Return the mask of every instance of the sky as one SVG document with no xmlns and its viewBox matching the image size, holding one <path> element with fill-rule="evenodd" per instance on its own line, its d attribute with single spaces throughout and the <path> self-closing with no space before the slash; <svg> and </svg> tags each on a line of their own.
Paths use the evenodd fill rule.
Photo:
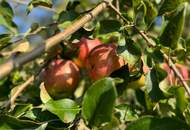
<svg viewBox="0 0 190 130">
<path fill-rule="evenodd" d="M 54 12 L 38 7 L 34 8 L 33 9 L 30 14 L 27 15 L 26 13 L 27 5 L 25 4 L 19 4 L 14 2 L 10 2 L 14 0 L 9 0 L 9 4 L 11 5 L 12 9 L 14 9 L 15 16 L 14 16 L 13 20 L 16 24 L 18 27 L 19 33 L 23 33 L 27 31 L 30 27 L 32 23 L 39 23 L 41 25 L 46 25 L 52 23 L 53 19 L 52 20 Z M 162 20 L 162 18 L 161 17 L 157 17 L 157 19 L 155 21 L 158 26 L 161 26 Z M 6 33 L 6 29 L 0 25 L 0 34 Z M 57 0 L 56 0 L 56 3 L 54 4 L 58 5 L 61 3 L 59 2 L 64 0 Z"/>
<path fill-rule="evenodd" d="M 32 23 L 39 23 L 41 25 L 45 25 L 52 22 L 52 20 L 53 12 L 49 11 L 39 7 L 33 9 L 30 14 L 27 15 L 26 13 L 27 5 L 21 4 L 16 4 L 12 2 L 9 2 L 12 8 L 13 10 L 14 8 L 15 17 L 14 15 L 13 21 L 15 22 L 18 27 L 19 33 L 23 33 L 27 31 L 30 27 Z M 2 34 L 6 32 L 6 29 L 2 26 L 0 24 L 0 34 Z"/>
</svg>

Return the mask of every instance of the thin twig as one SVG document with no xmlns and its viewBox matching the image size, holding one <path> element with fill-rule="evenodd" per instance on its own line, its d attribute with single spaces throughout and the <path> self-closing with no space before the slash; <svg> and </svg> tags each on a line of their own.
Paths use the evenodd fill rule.
<svg viewBox="0 0 190 130">
<path fill-rule="evenodd" d="M 49 60 L 45 61 L 47 62 L 44 62 L 42 66 L 37 70 L 35 74 L 31 76 L 22 84 L 18 86 L 17 85 L 18 89 L 16 89 L 16 92 L 11 96 L 9 101 L 5 104 L 5 107 L 8 107 L 10 105 L 12 109 L 14 106 L 15 102 L 18 97 L 29 85 L 30 84 L 35 80 L 35 77 L 39 76 L 40 73 L 42 69 L 46 66 L 47 66 L 47 65 L 49 62 Z"/>
<path fill-rule="evenodd" d="M 31 61 L 41 55 L 42 53 L 47 52 L 52 48 L 58 44 L 63 40 L 67 38 L 69 36 L 76 32 L 76 31 L 82 27 L 87 23 L 92 20 L 99 14 L 108 6 L 107 2 L 103 2 L 98 5 L 91 11 L 78 20 L 77 19 L 74 23 L 64 30 L 64 32 L 61 32 L 53 36 L 46 40 L 44 44 L 39 45 L 38 47 L 34 49 L 30 52 L 25 54 L 9 60 L 5 63 L 1 65 L 0 66 L 0 79 L 1 79 L 10 73 L 13 69 L 18 68 L 27 63 Z"/>
<path fill-rule="evenodd" d="M 144 31 L 140 31 L 134 24 L 133 29 L 135 29 L 135 31 L 139 33 L 144 39 L 148 44 L 150 46 L 154 47 L 156 45 L 154 41 L 148 37 L 147 36 L 145 32 Z"/>
<path fill-rule="evenodd" d="M 129 21 L 126 19 L 125 18 L 119 10 L 110 2 L 108 2 L 109 6 L 112 10 L 116 12 L 116 13 L 125 23 L 129 24 Z"/>
<path fill-rule="evenodd" d="M 27 79 L 24 83 L 19 86 L 18 87 L 18 88 L 14 94 L 13 93 L 13 97 L 12 95 L 9 101 L 9 104 L 7 105 L 11 104 L 9 105 L 13 106 L 17 98 L 23 91 L 24 90 L 28 87 L 27 86 L 33 82 L 35 78 L 33 74 L 31 77 Z"/>
<path fill-rule="evenodd" d="M 163 52 L 162 52 L 164 55 L 164 57 L 168 63 L 168 65 L 169 63 L 172 69 L 183 85 L 188 95 L 190 96 L 190 88 L 188 84 L 187 84 L 183 78 L 183 77 L 179 71 L 176 67 L 175 64 L 174 64 L 172 59 L 167 55 Z M 135 25 L 133 27 L 137 33 L 139 33 L 142 37 L 148 44 L 149 46 L 153 46 L 154 47 L 156 45 L 154 41 L 147 36 L 145 32 L 144 34 L 144 31 L 140 31 Z M 112 3 L 109 3 L 109 7 L 113 9 L 118 16 L 127 23 L 129 22 L 124 18 L 119 10 L 117 10 Z"/>
<path fill-rule="evenodd" d="M 119 0 L 116 0 L 116 4 L 115 2 L 117 10 L 120 11 L 120 9 Z M 119 19 L 119 16 L 117 14 L 117 19 Z"/>
</svg>

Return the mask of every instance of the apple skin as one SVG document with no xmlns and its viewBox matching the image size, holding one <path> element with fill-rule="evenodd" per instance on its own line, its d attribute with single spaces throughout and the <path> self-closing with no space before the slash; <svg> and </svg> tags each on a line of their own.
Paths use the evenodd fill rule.
<svg viewBox="0 0 190 130">
<path fill-rule="evenodd" d="M 123 58 L 118 56 L 116 52 L 116 46 L 113 44 L 103 44 L 98 46 L 97 46 L 92 50 L 91 51 L 88 56 L 86 62 L 86 67 L 89 75 L 92 80 L 97 80 L 110 75 L 112 72 L 118 69 L 124 65 L 125 63 L 124 59 Z"/>
<path fill-rule="evenodd" d="M 134 81 L 128 83 L 127 87 L 130 88 L 137 89 L 142 87 L 145 86 L 145 81 L 146 79 L 144 74 L 142 74 L 140 78 Z"/>
<path fill-rule="evenodd" d="M 43 73 L 43 79 L 45 87 L 49 94 L 54 96 L 65 93 L 72 93 L 75 89 L 77 86 L 80 76 L 79 69 L 72 61 L 68 60 L 56 59 L 57 60 L 53 60 L 48 66 Z"/>
<path fill-rule="evenodd" d="M 97 46 L 102 44 L 100 40 L 99 39 L 95 39 L 93 40 L 82 37 L 78 43 L 76 43 L 76 47 L 79 47 L 79 51 L 78 58 L 77 58 L 73 61 L 80 67 L 84 67 L 86 60 L 86 59 L 88 56 L 91 50 Z"/>
<path fill-rule="evenodd" d="M 178 79 L 174 72 L 173 71 L 169 66 L 167 63 L 163 63 L 161 66 L 167 73 L 168 75 L 166 79 L 170 86 L 171 85 L 175 85 L 173 84 L 177 83 L 177 79 Z M 189 68 L 187 66 L 180 64 L 175 64 L 176 68 L 178 69 L 184 80 L 189 80 Z"/>
<path fill-rule="evenodd" d="M 163 63 L 159 65 L 161 66 L 160 67 L 166 71 L 167 72 L 167 76 L 165 80 L 169 85 L 173 85 L 177 83 L 178 83 L 179 80 L 178 79 L 174 72 L 167 63 Z M 189 68 L 185 65 L 177 63 L 175 65 L 178 70 L 182 76 L 184 80 L 189 80 Z M 144 74 L 146 74 L 152 69 L 150 68 L 144 64 L 144 61 L 143 64 L 143 70 Z"/>
</svg>

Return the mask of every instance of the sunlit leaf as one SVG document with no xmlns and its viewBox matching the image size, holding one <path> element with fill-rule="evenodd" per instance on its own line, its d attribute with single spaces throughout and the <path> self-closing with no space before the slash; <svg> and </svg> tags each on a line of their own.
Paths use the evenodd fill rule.
<svg viewBox="0 0 190 130">
<path fill-rule="evenodd" d="M 116 95 L 115 85 L 113 79 L 109 78 L 105 78 L 100 80 L 99 80 L 92 84 L 86 92 L 82 103 L 82 114 L 86 121 L 92 126 L 98 126 L 102 123 L 108 122 L 111 121 L 113 108 L 116 97 L 117 93 Z"/>
<path fill-rule="evenodd" d="M 40 96 L 41 100 L 43 103 L 47 103 L 48 101 L 52 99 L 48 93 L 43 83 L 40 85 Z"/>
<path fill-rule="evenodd" d="M 28 4 L 27 13 L 30 13 L 33 8 L 38 6 L 42 6 L 50 8 L 52 7 L 52 0 L 33 0 Z"/>
<path fill-rule="evenodd" d="M 127 63 L 132 65 L 136 64 L 139 60 L 141 55 L 141 50 L 139 46 L 137 45 L 139 44 L 134 43 L 134 41 L 130 39 L 126 39 L 126 43 L 125 46 L 119 46 L 118 48 L 118 52 L 127 62 Z"/>
<path fill-rule="evenodd" d="M 31 104 L 18 104 L 13 108 L 15 109 L 11 112 L 12 114 L 13 115 L 18 118 L 19 117 L 26 113 L 29 109 L 32 109 L 33 105 Z"/>
<path fill-rule="evenodd" d="M 158 80 L 163 78 L 161 77 L 160 77 L 162 73 L 161 74 L 159 70 L 158 72 L 156 68 L 154 68 L 147 74 L 146 78 L 146 82 L 145 85 L 148 89 L 149 94 L 152 100 L 152 101 L 156 101 L 156 102 L 163 98 L 163 94 L 160 88 L 159 87 L 160 80 Z"/>
<path fill-rule="evenodd" d="M 46 128 L 48 124 L 49 123 L 45 123 L 43 124 L 34 130 L 46 130 Z"/>
<path fill-rule="evenodd" d="M 78 114 L 80 110 L 79 106 L 72 100 L 70 99 L 61 99 L 59 100 L 50 100 L 47 102 L 45 104 L 46 109 L 52 113 L 56 115 L 65 123 L 67 123 L 72 122 L 75 118 L 76 114 Z"/>
</svg>

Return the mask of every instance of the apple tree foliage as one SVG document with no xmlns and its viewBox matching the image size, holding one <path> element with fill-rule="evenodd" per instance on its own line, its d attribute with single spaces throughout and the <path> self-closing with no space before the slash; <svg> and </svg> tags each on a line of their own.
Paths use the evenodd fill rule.
<svg viewBox="0 0 190 130">
<path fill-rule="evenodd" d="M 43 54 L 20 68 L 13 71 L 7 76 L 0 80 L 0 129 L 4 130 L 9 129 L 33 129 L 38 130 L 55 129 L 76 129 L 87 130 L 91 129 L 112 130 L 190 130 L 190 98 L 178 77 L 173 71 L 164 55 L 172 58 L 174 63 L 181 74 L 185 82 L 190 85 L 189 78 L 190 54 L 190 0 L 113 0 L 112 3 L 123 17 L 121 18 L 111 6 L 107 8 L 91 21 L 60 43 L 58 48 L 48 53 Z M 6 60 L 20 56 L 24 53 L 28 52 L 40 44 L 44 44 L 45 40 L 59 32 L 62 32 L 75 21 L 91 10 L 103 0 L 63 0 L 59 3 L 54 0 L 30 0 L 23 2 L 19 0 L 0 0 L 0 25 L 5 31 L 0 34 L 0 64 L 3 64 Z M 125 64 L 110 74 L 95 80 L 91 80 L 84 68 L 80 66 L 80 80 L 75 91 L 71 94 L 64 94 L 58 97 L 50 95 L 45 88 L 40 77 L 40 71 L 47 67 L 49 62 L 57 58 L 59 58 L 76 61 L 79 50 L 71 45 L 81 40 L 83 38 L 94 39 L 98 39 L 104 44 L 114 43 L 117 47 L 116 51 L 118 56 L 121 56 L 125 60 Z M 22 4 L 26 4 L 25 13 L 28 17 L 35 8 L 39 8 L 52 13 L 52 20 L 50 24 L 46 24 L 46 19 L 44 16 L 41 23 L 33 22 L 26 32 L 21 33 L 14 19 L 16 14 L 16 7 Z M 16 93 L 21 85 L 32 75 L 35 75 L 35 79 L 32 83 L 28 84 L 26 89 L 19 95 L 14 103 L 9 102 L 10 98 Z M 153 45 L 149 45 L 148 40 L 152 41 Z"/>
</svg>

